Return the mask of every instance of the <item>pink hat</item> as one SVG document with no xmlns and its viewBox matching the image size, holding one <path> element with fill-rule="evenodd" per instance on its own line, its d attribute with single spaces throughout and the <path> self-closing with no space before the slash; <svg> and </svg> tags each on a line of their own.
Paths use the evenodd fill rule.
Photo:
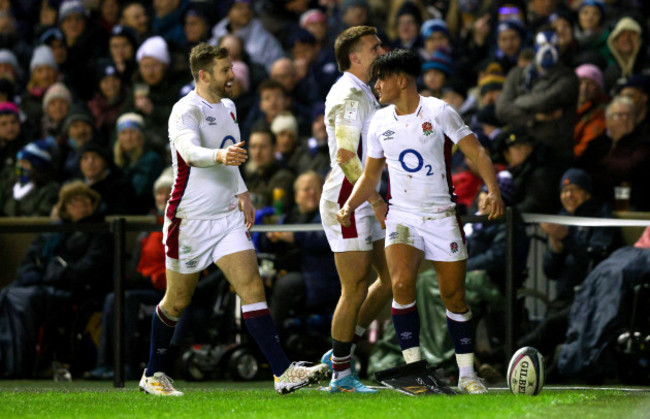
<svg viewBox="0 0 650 419">
<path fill-rule="evenodd" d="M 327 17 L 323 12 L 317 9 L 312 9 L 303 13 L 300 17 L 299 23 L 302 28 L 305 28 L 307 24 L 319 22 L 326 22 Z"/>
<path fill-rule="evenodd" d="M 592 64 L 583 64 L 576 68 L 575 71 L 576 75 L 580 78 L 586 78 L 592 80 L 597 84 L 598 84 L 601 90 L 604 90 L 604 86 L 603 75 L 600 69 L 596 66 Z"/>
<path fill-rule="evenodd" d="M 244 62 L 240 61 L 232 61 L 233 71 L 234 75 L 235 73 L 235 78 L 241 83 L 244 90 L 246 92 L 248 91 L 250 86 L 249 71 L 248 66 Z"/>
</svg>

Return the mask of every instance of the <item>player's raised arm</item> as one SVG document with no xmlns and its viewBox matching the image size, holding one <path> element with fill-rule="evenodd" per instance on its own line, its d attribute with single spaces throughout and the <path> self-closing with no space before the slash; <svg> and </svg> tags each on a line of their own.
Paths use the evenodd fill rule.
<svg viewBox="0 0 650 419">
<path fill-rule="evenodd" d="M 384 165 L 385 159 L 377 159 L 369 157 L 366 160 L 366 167 L 359 180 L 355 185 L 351 195 L 341 209 L 337 213 L 337 219 L 345 227 L 349 226 L 352 212 L 365 201 L 376 194 L 375 188 L 380 179 Z M 374 207 L 380 205 L 384 205 L 384 200 L 380 197 L 381 202 L 372 201 L 371 204 Z M 378 219 L 384 228 L 384 221 L 382 216 L 382 219 Z"/>
<path fill-rule="evenodd" d="M 495 219 L 501 217 L 504 213 L 504 204 L 500 194 L 497 182 L 496 175 L 492 161 L 485 149 L 481 145 L 476 138 L 474 134 L 470 134 L 461 139 L 458 143 L 458 145 L 465 156 L 469 158 L 477 169 L 479 174 L 485 183 L 488 189 L 488 195 L 483 204 L 483 209 L 490 207 L 488 219 Z"/>
</svg>

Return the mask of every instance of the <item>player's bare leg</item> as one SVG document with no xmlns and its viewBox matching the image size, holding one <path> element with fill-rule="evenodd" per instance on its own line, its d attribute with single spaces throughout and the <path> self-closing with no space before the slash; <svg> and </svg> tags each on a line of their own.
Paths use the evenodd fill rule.
<svg viewBox="0 0 650 419">
<path fill-rule="evenodd" d="M 183 396 L 182 392 L 175 390 L 172 385 L 172 381 L 166 374 L 164 370 L 166 354 L 178 320 L 190 302 L 195 289 L 199 273 L 183 274 L 166 269 L 167 285 L 165 295 L 162 300 L 156 308 L 152 321 L 152 326 L 149 362 L 138 385 L 142 390 L 150 394 L 162 396 Z"/>
<path fill-rule="evenodd" d="M 392 286 L 386 259 L 384 248 L 384 240 L 374 241 L 371 253 L 371 263 L 374 270 L 378 276 L 368 289 L 368 293 L 360 308 L 356 324 L 365 330 L 373 320 L 375 320 L 390 300 L 392 296 Z M 373 277 L 375 272 L 370 272 Z"/>
<path fill-rule="evenodd" d="M 477 376 L 474 367 L 474 334 L 471 309 L 466 303 L 465 291 L 466 260 L 450 262 L 432 262 L 437 275 L 441 297 L 447 310 L 447 321 L 449 334 L 454 344 L 459 371 L 458 388 L 462 393 L 479 394 L 487 393 L 486 387 Z"/>
<path fill-rule="evenodd" d="M 283 394 L 292 392 L 311 383 L 319 381 L 326 376 L 328 368 L 324 365 L 310 366 L 303 363 L 291 363 L 287 357 L 279 342 L 277 331 L 272 319 L 266 302 L 263 283 L 260 277 L 257 259 L 254 250 L 246 250 L 221 257 L 216 263 L 242 300 L 242 309 L 244 321 L 248 329 L 269 362 L 275 378 L 275 388 L 278 393 Z"/>
<path fill-rule="evenodd" d="M 386 247 L 386 256 L 391 277 L 393 294 L 392 313 L 393 321 L 396 333 L 404 358 L 407 364 L 421 360 L 419 345 L 420 322 L 416 302 L 416 283 L 418 270 L 424 258 L 424 252 L 412 246 L 405 244 L 394 244 Z"/>
</svg>

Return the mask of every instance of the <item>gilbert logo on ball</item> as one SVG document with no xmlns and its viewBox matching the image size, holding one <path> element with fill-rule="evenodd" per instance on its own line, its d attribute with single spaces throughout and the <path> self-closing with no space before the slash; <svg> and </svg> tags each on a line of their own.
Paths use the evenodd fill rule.
<svg viewBox="0 0 650 419">
<path fill-rule="evenodd" d="M 513 394 L 531 395 L 532 396 L 539 394 L 543 388 L 545 376 L 544 359 L 540 352 L 531 347 L 523 347 L 516 351 L 509 363 L 507 374 L 508 385 Z"/>
</svg>

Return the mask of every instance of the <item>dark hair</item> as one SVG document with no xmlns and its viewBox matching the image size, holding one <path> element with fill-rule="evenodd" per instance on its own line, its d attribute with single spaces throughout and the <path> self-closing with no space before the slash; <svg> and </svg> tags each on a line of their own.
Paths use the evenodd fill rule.
<svg viewBox="0 0 650 419">
<path fill-rule="evenodd" d="M 258 88 L 258 92 L 261 96 L 261 93 L 265 90 L 281 90 L 284 95 L 288 97 L 288 94 L 282 84 L 275 80 L 270 79 L 266 79 L 261 82 Z"/>
<path fill-rule="evenodd" d="M 348 70 L 351 65 L 349 54 L 356 51 L 362 37 L 368 35 L 376 35 L 377 31 L 375 27 L 365 26 L 357 26 L 346 29 L 336 38 L 334 47 L 335 51 L 335 55 L 339 71 L 342 72 Z"/>
<path fill-rule="evenodd" d="M 403 74 L 411 77 L 416 80 L 419 75 L 422 64 L 419 55 L 412 50 L 402 49 L 396 49 L 383 55 L 378 56 L 372 61 L 371 70 L 372 78 L 384 79 L 392 75 Z"/>
<path fill-rule="evenodd" d="M 227 48 L 214 46 L 204 43 L 200 43 L 191 49 L 189 60 L 191 72 L 194 80 L 198 82 L 199 78 L 199 71 L 201 70 L 211 72 L 214 65 L 214 58 L 221 59 L 227 58 L 229 56 Z"/>
<path fill-rule="evenodd" d="M 268 135 L 271 141 L 271 145 L 274 146 L 276 143 L 276 138 L 275 134 L 271 131 L 269 125 L 264 121 L 254 124 L 249 135 L 249 141 L 253 134 L 261 134 Z"/>
</svg>

